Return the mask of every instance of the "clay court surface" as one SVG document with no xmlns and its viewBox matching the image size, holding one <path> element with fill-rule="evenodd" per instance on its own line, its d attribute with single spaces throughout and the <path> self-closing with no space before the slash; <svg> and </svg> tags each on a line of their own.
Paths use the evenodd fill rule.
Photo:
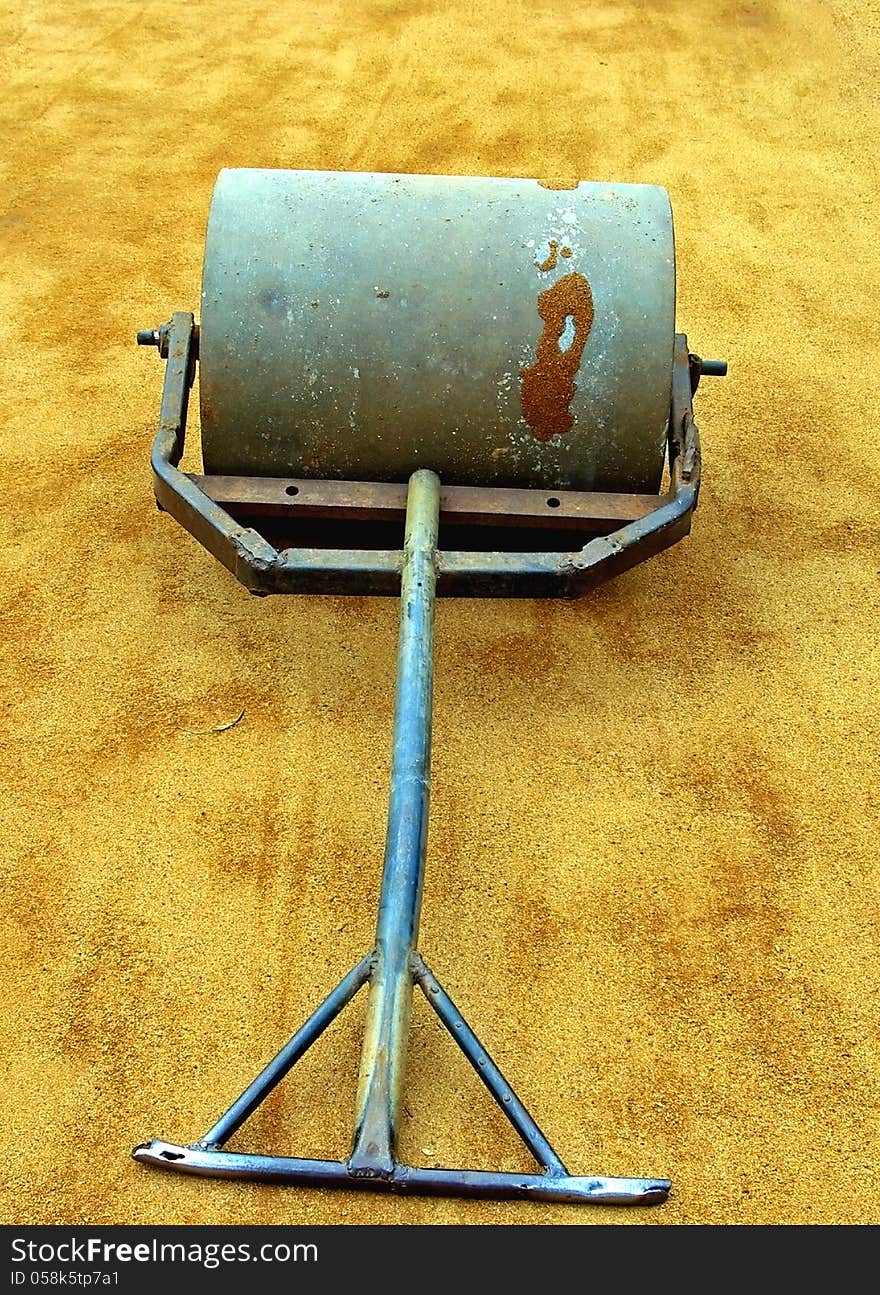
<svg viewBox="0 0 880 1295">
<path fill-rule="evenodd" d="M 25 3 L 4 6 L 2 120 L 5 374 L 2 723 L 4 905 L 4 1221 L 23 1223 L 880 1223 L 878 1120 L 877 774 L 878 506 L 876 251 L 878 5 L 806 1 L 610 0 L 588 4 L 438 3 Z M 421 948 L 575 1173 L 667 1174 L 675 1185 L 667 1206 L 636 1212 L 285 1189 L 160 1175 L 129 1160 L 131 1146 L 154 1135 L 185 1143 L 200 1134 L 370 943 L 383 846 L 397 615 L 393 598 L 252 598 L 152 501 L 148 459 L 162 375 L 155 352 L 135 349 L 134 332 L 198 304 L 204 226 L 214 177 L 222 165 L 538 176 L 663 183 L 676 213 L 680 325 L 697 351 L 729 358 L 730 378 L 700 388 L 705 483 L 692 537 L 578 603 L 445 601 L 438 607 L 434 787 Z M 529 1158 L 427 1009 L 416 1004 L 401 1152 L 418 1163 L 528 1169 Z M 231 1144 L 238 1148 L 335 1158 L 348 1151 L 363 1004 L 360 998 Z"/>
</svg>

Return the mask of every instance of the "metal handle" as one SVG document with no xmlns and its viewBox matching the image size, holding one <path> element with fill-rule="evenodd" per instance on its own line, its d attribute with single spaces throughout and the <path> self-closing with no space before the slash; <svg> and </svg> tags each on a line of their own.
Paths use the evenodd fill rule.
<svg viewBox="0 0 880 1295">
<path fill-rule="evenodd" d="M 402 577 L 392 765 L 385 857 L 376 933 L 376 964 L 371 978 L 361 1066 L 355 1139 L 350 1163 L 353 1173 L 386 1176 L 392 1174 L 413 990 L 412 959 L 416 950 L 426 854 L 430 777 L 436 551 L 440 508 L 440 479 L 432 470 L 415 471 L 409 482 Z"/>
</svg>

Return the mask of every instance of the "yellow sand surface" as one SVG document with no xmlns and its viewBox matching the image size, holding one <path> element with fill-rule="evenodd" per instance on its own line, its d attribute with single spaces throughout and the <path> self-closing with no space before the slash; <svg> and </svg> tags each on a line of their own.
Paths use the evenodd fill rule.
<svg viewBox="0 0 880 1295">
<path fill-rule="evenodd" d="M 9 1222 L 878 1223 L 878 739 L 877 136 L 878 4 L 801 0 L 593 0 L 589 3 L 200 0 L 27 0 L 2 6 L 3 443 L 2 658 L 4 1121 L 2 1218 Z M 438 607 L 434 787 L 421 948 L 575 1173 L 669 1174 L 675 1186 L 667 1206 L 639 1212 L 288 1189 L 177 1177 L 135 1165 L 129 1148 L 153 1135 L 186 1142 L 200 1134 L 371 942 L 384 835 L 397 612 L 394 599 L 252 598 L 152 501 L 148 459 L 162 375 L 155 353 L 134 348 L 134 332 L 198 304 L 205 219 L 214 177 L 222 165 L 513 175 L 663 183 L 676 213 L 680 325 L 697 351 L 730 359 L 730 377 L 698 392 L 706 478 L 691 538 L 578 603 L 450 600 Z M 400 1149 L 416 1163 L 526 1169 L 530 1159 L 425 1006 L 416 1005 Z M 363 1008 L 360 998 L 234 1140 L 235 1147 L 334 1158 L 348 1151 Z"/>
</svg>

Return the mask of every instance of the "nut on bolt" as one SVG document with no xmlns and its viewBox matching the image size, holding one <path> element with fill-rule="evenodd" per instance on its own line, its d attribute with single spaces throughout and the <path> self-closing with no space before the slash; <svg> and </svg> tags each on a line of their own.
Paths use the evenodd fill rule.
<svg viewBox="0 0 880 1295">
<path fill-rule="evenodd" d="M 159 351 L 161 358 L 167 358 L 168 348 L 168 337 L 171 325 L 167 322 L 156 329 L 139 330 L 136 335 L 137 345 L 142 346 L 155 346 Z"/>
</svg>

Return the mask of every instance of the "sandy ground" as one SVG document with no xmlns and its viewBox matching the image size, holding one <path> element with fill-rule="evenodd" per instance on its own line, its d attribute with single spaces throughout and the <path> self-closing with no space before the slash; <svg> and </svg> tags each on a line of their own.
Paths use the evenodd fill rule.
<svg viewBox="0 0 880 1295">
<path fill-rule="evenodd" d="M 878 453 L 871 391 L 878 367 L 876 193 L 878 5 L 807 0 L 603 0 L 602 4 L 425 3 L 64 3 L 4 5 L 2 102 L 5 385 L 2 693 L 4 812 L 5 1222 L 878 1223 L 877 818 Z M 680 324 L 697 350 L 729 357 L 732 376 L 699 392 L 707 475 L 693 537 L 578 604 L 451 601 L 439 607 L 433 815 L 422 947 L 575 1172 L 667 1173 L 675 1182 L 668 1206 L 642 1212 L 341 1194 L 175 1178 L 134 1165 L 128 1149 L 151 1135 L 194 1139 L 370 942 L 383 839 L 396 620 L 394 600 L 252 599 L 152 502 L 147 460 L 162 374 L 154 353 L 135 350 L 133 332 L 197 304 L 204 225 L 213 178 L 222 164 L 646 180 L 669 186 L 677 219 Z M 529 1161 L 449 1040 L 421 1008 L 414 1018 L 403 1153 L 428 1163 L 525 1168 Z M 355 1005 L 236 1139 L 236 1147 L 336 1157 L 348 1146 L 362 1004 Z"/>
</svg>

